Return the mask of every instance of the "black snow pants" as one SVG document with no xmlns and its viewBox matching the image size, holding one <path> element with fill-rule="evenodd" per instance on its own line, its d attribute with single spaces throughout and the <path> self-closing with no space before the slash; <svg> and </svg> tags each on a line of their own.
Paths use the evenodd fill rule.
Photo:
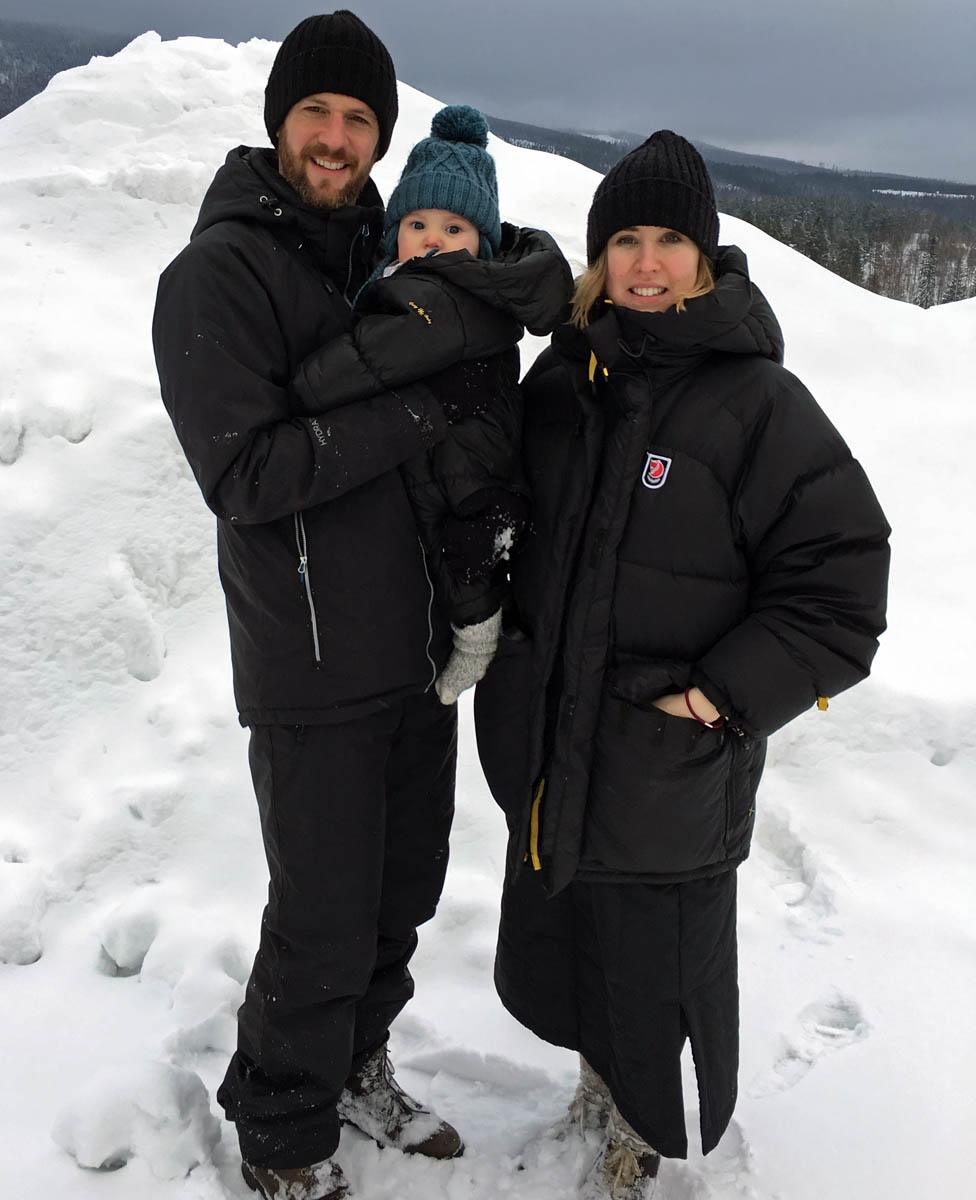
<svg viewBox="0 0 976 1200">
<path fill-rule="evenodd" d="M 391 1023 L 414 993 L 408 963 L 417 945 L 417 926 L 433 917 L 445 878 L 454 802 L 457 731 L 456 706 L 444 707 L 433 693 L 397 700 L 384 710 L 339 725 L 257 726 L 251 730 L 250 761 L 270 875 L 269 897 L 263 916 L 259 948 L 238 1019 L 238 1047 L 216 1097 L 237 1128 L 243 1159 L 256 1166 L 281 1167 L 305 1166 L 331 1157 L 340 1139 L 336 1103 L 348 1078 L 387 1037 Z"/>
<path fill-rule="evenodd" d="M 690 1040 L 697 1075 L 703 1152 L 713 1150 L 730 1121 L 736 1101 L 739 1046 L 735 871 L 712 878 L 667 885 L 621 882 L 576 882 L 549 900 L 536 873 L 510 868 L 504 891 L 495 972 L 496 987 L 506 1008 L 523 1024 L 545 1040 L 580 1052 L 607 1083 L 620 1112 L 640 1136 L 667 1158 L 688 1156 L 680 1060 L 685 1041 Z"/>
</svg>

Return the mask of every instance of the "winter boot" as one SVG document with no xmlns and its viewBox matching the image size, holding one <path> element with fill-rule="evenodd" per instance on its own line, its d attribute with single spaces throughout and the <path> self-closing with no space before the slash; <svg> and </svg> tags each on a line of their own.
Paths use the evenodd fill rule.
<svg viewBox="0 0 976 1200">
<path fill-rule="evenodd" d="M 612 1105 L 608 1122 L 605 1143 L 583 1182 L 580 1194 L 582 1200 L 652 1200 L 656 1192 L 661 1156 L 641 1138 L 623 1118 L 616 1107 Z"/>
<path fill-rule="evenodd" d="M 257 1193 L 265 1200 L 343 1200 L 351 1195 L 348 1183 L 342 1170 L 334 1160 L 329 1159 L 307 1167 L 291 1168 L 263 1168 L 242 1162 L 242 1175 L 249 1188 Z"/>
<path fill-rule="evenodd" d="M 574 1143 L 574 1152 L 585 1153 L 586 1138 L 590 1135 L 603 1134 L 610 1112 L 612 1101 L 607 1085 L 581 1054 L 579 1060 L 580 1075 L 574 1096 L 567 1110 L 559 1119 L 531 1139 L 517 1160 L 517 1170 L 548 1169 L 556 1156 L 562 1157 L 567 1142 Z"/>
<path fill-rule="evenodd" d="M 384 1043 L 363 1065 L 359 1072 L 348 1080 L 337 1106 L 339 1118 L 374 1139 L 380 1146 L 396 1148 L 404 1152 L 439 1159 L 455 1158 L 463 1154 L 464 1143 L 456 1130 L 403 1091 L 393 1079 L 394 1071 Z"/>
<path fill-rule="evenodd" d="M 609 1117 L 612 1101 L 608 1087 L 602 1078 L 590 1065 L 584 1057 L 579 1055 L 580 1075 L 574 1096 L 565 1115 L 549 1128 L 544 1137 L 549 1140 L 563 1141 L 571 1134 L 576 1133 L 583 1137 L 588 1131 L 603 1132 Z"/>
</svg>

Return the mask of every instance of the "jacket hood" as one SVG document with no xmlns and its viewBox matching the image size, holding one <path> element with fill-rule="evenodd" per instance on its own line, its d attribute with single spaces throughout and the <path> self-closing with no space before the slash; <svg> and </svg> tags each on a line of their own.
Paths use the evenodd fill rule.
<svg viewBox="0 0 976 1200">
<path fill-rule="evenodd" d="M 688 301 L 684 313 L 672 308 L 662 313 L 642 313 L 599 301 L 607 309 L 582 332 L 565 325 L 557 333 L 558 348 L 570 358 L 587 358 L 592 349 L 601 363 L 611 366 L 639 359 L 652 366 L 676 365 L 699 359 L 713 352 L 760 356 L 782 364 L 785 344 L 779 322 L 764 295 L 750 280 L 746 255 L 736 246 L 720 247 L 715 266 L 716 287 L 711 293 Z"/>
<path fill-rule="evenodd" d="M 532 333 L 538 335 L 549 334 L 566 316 L 572 289 L 572 277 L 569 265 L 553 238 L 546 232 L 528 228 L 517 228 L 507 223 L 502 225 L 502 244 L 499 254 L 491 259 L 475 259 L 462 250 L 407 262 L 399 269 L 398 274 L 415 270 L 442 275 L 451 284 L 470 293 L 486 303 L 509 314 Z"/>
<path fill-rule="evenodd" d="M 315 208 L 306 204 L 278 172 L 276 155 L 271 149 L 240 146 L 230 152 L 205 195 L 191 240 L 217 224 L 227 221 L 242 221 L 276 228 L 289 227 L 307 236 L 321 238 L 330 226 L 347 230 L 364 224 L 381 225 L 383 212 L 381 198 L 372 179 L 368 179 L 358 204 L 334 210 Z"/>
</svg>

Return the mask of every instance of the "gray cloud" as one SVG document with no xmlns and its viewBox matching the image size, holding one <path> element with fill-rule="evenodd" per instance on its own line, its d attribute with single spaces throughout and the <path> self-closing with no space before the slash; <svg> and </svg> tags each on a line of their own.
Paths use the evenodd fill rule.
<svg viewBox="0 0 976 1200">
<path fill-rule="evenodd" d="M 678 6 L 652 0 L 563 0 L 545 5 L 509 0 L 462 8 L 439 0 L 353 0 L 353 7 L 388 43 L 402 79 L 447 101 L 468 101 L 500 116 L 563 127 L 644 131 L 664 126 L 722 145 L 853 167 L 926 174 L 976 182 L 976 141 L 969 130 L 976 107 L 976 7 L 971 0 L 932 0 L 924 9 L 917 0 L 822 0 L 817 4 L 784 4 L 782 0 L 685 0 Z M 85 0 L 84 24 L 133 34 L 154 27 L 164 38 L 190 33 L 239 41 L 255 35 L 279 40 L 309 9 L 309 4 L 281 0 L 274 9 L 251 0 L 165 0 Z M 68 0 L 49 0 L 42 9 L 26 0 L 4 0 L 4 16 L 78 24 L 83 14 Z"/>
</svg>

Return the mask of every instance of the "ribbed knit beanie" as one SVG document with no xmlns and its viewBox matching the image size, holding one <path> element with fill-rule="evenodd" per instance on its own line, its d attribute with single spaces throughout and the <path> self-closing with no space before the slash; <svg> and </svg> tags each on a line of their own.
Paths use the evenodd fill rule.
<svg viewBox="0 0 976 1200">
<path fill-rule="evenodd" d="M 388 202 L 383 246 L 390 262 L 395 256 L 399 222 L 406 214 L 419 209 L 440 209 L 464 217 L 477 227 L 481 234 L 480 257 L 490 258 L 499 248 L 501 237 L 497 180 L 494 160 L 486 150 L 489 129 L 486 118 L 479 110 L 466 105 L 450 105 L 440 110 L 432 120 L 430 137 L 420 141 L 411 150 L 399 181 Z"/>
<path fill-rule="evenodd" d="M 377 117 L 380 128 L 376 159 L 382 158 L 388 148 L 398 113 L 396 80 L 393 62 L 384 44 L 356 15 L 346 9 L 332 13 L 308 17 L 293 29 L 283 41 L 275 58 L 265 91 L 265 125 L 272 144 L 276 144 L 277 134 L 291 108 L 304 97 L 321 92 L 350 96 L 369 105 Z"/>
<path fill-rule="evenodd" d="M 649 225 L 670 228 L 690 238 L 707 258 L 714 261 L 717 253 L 719 222 L 712 182 L 702 157 L 690 142 L 668 129 L 654 133 L 641 145 L 626 155 L 611 169 L 598 186 L 588 215 L 587 236 L 587 258 L 590 265 L 594 263 L 612 235 L 619 230 L 639 225 Z"/>
</svg>

